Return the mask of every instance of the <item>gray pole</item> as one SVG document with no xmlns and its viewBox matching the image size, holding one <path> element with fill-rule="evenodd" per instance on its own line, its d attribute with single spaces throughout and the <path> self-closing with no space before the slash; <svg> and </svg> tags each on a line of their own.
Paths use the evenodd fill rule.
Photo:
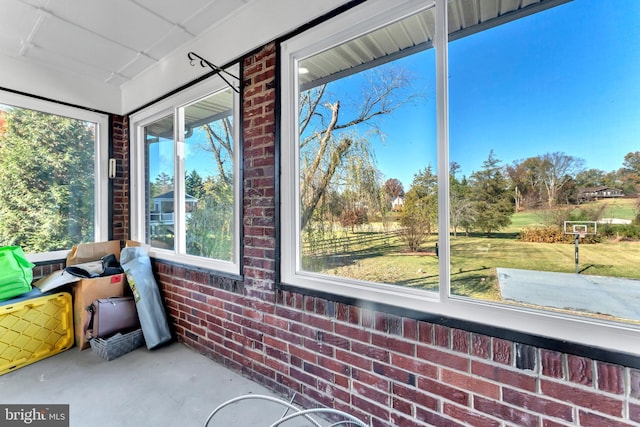
<svg viewBox="0 0 640 427">
<path fill-rule="evenodd" d="M 576 232 L 575 237 L 575 273 L 578 274 L 579 272 L 579 236 Z"/>
</svg>

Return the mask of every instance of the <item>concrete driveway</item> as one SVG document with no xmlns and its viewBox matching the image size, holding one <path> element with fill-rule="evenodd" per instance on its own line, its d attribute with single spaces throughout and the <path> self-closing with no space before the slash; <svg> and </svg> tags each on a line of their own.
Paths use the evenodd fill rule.
<svg viewBox="0 0 640 427">
<path fill-rule="evenodd" d="M 609 315 L 620 318 L 634 320 L 640 320 L 640 280 L 567 273 L 561 273 L 505 268 L 497 268 L 498 280 L 503 299 L 518 302 L 562 309 Z"/>
</svg>

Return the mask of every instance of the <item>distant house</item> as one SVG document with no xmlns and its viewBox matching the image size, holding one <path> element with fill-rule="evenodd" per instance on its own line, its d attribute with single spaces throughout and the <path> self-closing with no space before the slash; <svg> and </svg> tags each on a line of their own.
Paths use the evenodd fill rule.
<svg viewBox="0 0 640 427">
<path fill-rule="evenodd" d="M 580 189 L 578 193 L 578 197 L 579 201 L 589 201 L 602 199 L 609 198 L 615 198 L 624 196 L 623 190 L 611 187 L 603 186 L 596 187 L 592 187 Z"/>
<path fill-rule="evenodd" d="M 399 196 L 398 196 L 394 198 L 392 202 L 392 211 L 400 211 L 404 206 L 404 198 Z"/>
<path fill-rule="evenodd" d="M 174 223 L 174 191 L 169 191 L 153 198 L 153 206 L 150 211 L 149 223 L 153 229 L 155 226 L 160 225 L 172 227 Z M 197 203 L 197 199 L 189 194 L 185 194 L 185 201 L 187 216 L 192 209 Z"/>
</svg>

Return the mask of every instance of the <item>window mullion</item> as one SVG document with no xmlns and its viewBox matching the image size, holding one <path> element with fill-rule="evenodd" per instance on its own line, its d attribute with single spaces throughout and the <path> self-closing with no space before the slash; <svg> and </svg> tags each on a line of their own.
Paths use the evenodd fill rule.
<svg viewBox="0 0 640 427">
<path fill-rule="evenodd" d="M 438 158 L 438 216 L 439 220 L 438 229 L 443 231 L 438 233 L 439 249 L 439 271 L 440 283 L 439 292 L 441 301 L 446 302 L 450 294 L 449 232 L 449 160 L 448 143 L 449 139 L 448 126 L 448 76 L 447 36 L 448 32 L 447 25 L 447 0 L 437 0 L 435 10 L 436 17 L 435 22 L 436 32 L 434 41 L 436 53 L 436 103 Z"/>
<path fill-rule="evenodd" d="M 185 143 L 184 139 L 185 131 L 185 125 L 184 108 L 177 108 L 175 132 L 174 138 L 175 144 L 174 200 L 174 229 L 175 251 L 180 254 L 186 254 L 186 248 L 185 193 Z"/>
</svg>

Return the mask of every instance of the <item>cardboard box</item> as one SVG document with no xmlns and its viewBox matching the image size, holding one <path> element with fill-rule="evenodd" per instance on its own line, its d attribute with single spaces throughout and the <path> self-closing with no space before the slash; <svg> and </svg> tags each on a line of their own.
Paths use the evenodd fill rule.
<svg viewBox="0 0 640 427">
<path fill-rule="evenodd" d="M 66 263 L 67 266 L 100 260 L 104 255 L 114 254 L 118 262 L 120 258 L 120 240 L 111 240 L 113 241 L 91 243 L 81 244 L 74 246 L 67 256 Z"/>
<path fill-rule="evenodd" d="M 86 338 L 85 328 L 89 320 L 89 313 L 87 309 L 96 299 L 123 296 L 127 288 L 126 283 L 126 278 L 124 274 L 115 275 L 81 280 L 73 284 L 71 288 L 73 297 L 74 314 L 75 343 L 81 351 L 91 346 Z M 105 255 L 114 254 L 119 261 L 120 255 L 120 241 L 114 239 L 113 241 L 81 244 L 73 247 L 67 257 L 66 264 L 68 266 L 99 260 Z"/>
<path fill-rule="evenodd" d="M 118 274 L 110 276 L 91 278 L 80 278 L 67 273 L 63 269 L 37 281 L 34 285 L 40 288 L 43 292 L 69 286 L 73 299 L 73 319 L 75 335 L 75 342 L 79 349 L 83 350 L 91 346 L 86 338 L 85 329 L 88 324 L 89 316 L 87 309 L 96 299 L 123 296 L 130 293 L 125 274 Z M 86 265 L 97 261 L 101 268 L 100 259 L 104 256 L 112 254 L 120 261 L 120 240 L 112 240 L 113 241 L 81 244 L 73 247 L 66 258 L 66 266 L 82 264 Z M 133 246 L 139 243 L 127 240 L 127 245 Z"/>
<path fill-rule="evenodd" d="M 74 309 L 74 319 L 75 341 L 79 349 L 83 350 L 90 347 L 89 341 L 85 337 L 85 327 L 88 323 L 90 314 L 87 309 L 96 299 L 112 297 L 119 297 L 125 295 L 126 279 L 124 274 L 118 274 L 116 275 L 90 279 L 83 279 L 72 285 L 72 289 Z"/>
</svg>

